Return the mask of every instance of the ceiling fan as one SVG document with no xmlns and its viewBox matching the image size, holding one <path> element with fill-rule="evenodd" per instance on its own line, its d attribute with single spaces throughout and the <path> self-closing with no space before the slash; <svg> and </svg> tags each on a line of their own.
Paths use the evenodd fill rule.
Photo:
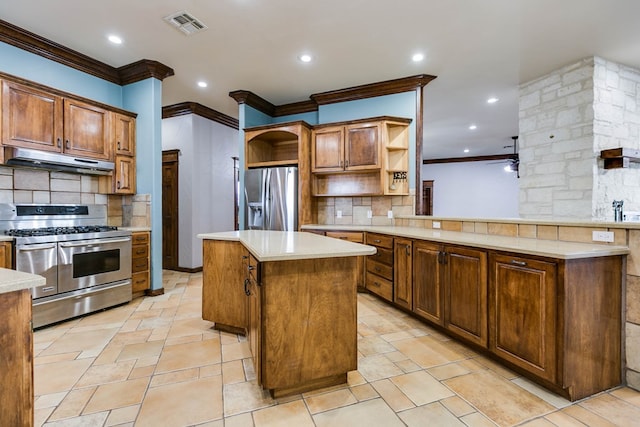
<svg viewBox="0 0 640 427">
<path fill-rule="evenodd" d="M 503 148 L 509 148 L 513 147 L 513 153 L 506 158 L 506 159 L 499 162 L 491 162 L 494 163 L 501 163 L 505 162 L 508 164 L 503 168 L 507 172 L 516 172 L 517 178 L 519 178 L 519 156 L 517 150 L 517 146 L 518 136 L 512 136 L 513 144 L 504 146 Z"/>
</svg>

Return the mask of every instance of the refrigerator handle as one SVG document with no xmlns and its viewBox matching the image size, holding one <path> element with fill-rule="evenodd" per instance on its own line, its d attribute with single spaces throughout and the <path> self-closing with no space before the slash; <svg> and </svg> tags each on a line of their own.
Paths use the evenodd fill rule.
<svg viewBox="0 0 640 427">
<path fill-rule="evenodd" d="M 265 173 L 263 175 L 263 214 L 263 230 L 271 230 L 271 218 L 272 216 L 270 211 L 271 207 L 271 178 L 272 171 L 269 169 L 265 169 Z"/>
</svg>

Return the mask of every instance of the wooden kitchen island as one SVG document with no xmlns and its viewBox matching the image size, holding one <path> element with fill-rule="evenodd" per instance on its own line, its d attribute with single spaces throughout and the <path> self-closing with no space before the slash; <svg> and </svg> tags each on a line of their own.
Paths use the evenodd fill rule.
<svg viewBox="0 0 640 427">
<path fill-rule="evenodd" d="M 216 329 L 247 335 L 251 350 L 258 383 L 275 397 L 297 393 L 346 382 L 347 372 L 357 369 L 357 257 L 376 253 L 375 247 L 325 237 L 307 233 L 251 230 L 197 235 L 203 239 L 203 319 L 215 322 Z"/>
</svg>

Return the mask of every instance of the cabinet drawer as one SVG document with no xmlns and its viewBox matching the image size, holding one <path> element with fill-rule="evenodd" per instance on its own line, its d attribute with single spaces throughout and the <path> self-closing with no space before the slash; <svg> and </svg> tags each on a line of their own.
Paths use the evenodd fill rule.
<svg viewBox="0 0 640 427">
<path fill-rule="evenodd" d="M 150 240 L 150 233 L 146 232 L 134 232 L 136 233 L 132 233 L 132 244 L 135 245 L 148 245 Z"/>
<path fill-rule="evenodd" d="M 353 242 L 358 243 L 363 243 L 363 232 L 353 232 L 331 231 L 327 231 L 325 236 L 329 237 L 336 238 Z"/>
<path fill-rule="evenodd" d="M 143 291 L 149 288 L 149 274 L 146 270 L 145 271 L 132 274 L 132 292 L 136 292 Z"/>
<path fill-rule="evenodd" d="M 132 261 L 132 273 L 135 273 L 149 270 L 149 262 L 148 258 L 133 258 Z"/>
<path fill-rule="evenodd" d="M 393 265 L 393 251 L 388 249 L 381 248 L 377 248 L 376 254 L 371 255 L 367 257 L 367 260 L 372 260 L 389 266 Z"/>
<path fill-rule="evenodd" d="M 374 293 L 387 300 L 391 302 L 393 297 L 392 294 L 393 290 L 391 282 L 367 271 L 366 276 L 366 289 L 373 293 Z"/>
<path fill-rule="evenodd" d="M 149 256 L 149 246 L 147 245 L 133 245 L 132 248 L 132 258 L 148 258 Z"/>
<path fill-rule="evenodd" d="M 389 249 L 393 249 L 393 237 L 379 234 L 367 233 L 366 240 L 367 244 L 375 246 Z"/>
<path fill-rule="evenodd" d="M 393 268 L 390 266 L 376 262 L 371 260 L 367 260 L 367 271 L 374 274 L 378 275 L 384 278 L 389 280 L 393 280 Z"/>
</svg>

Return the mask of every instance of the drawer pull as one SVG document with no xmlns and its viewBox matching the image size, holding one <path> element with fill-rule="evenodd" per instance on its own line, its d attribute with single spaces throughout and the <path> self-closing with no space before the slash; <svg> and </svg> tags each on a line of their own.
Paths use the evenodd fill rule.
<svg viewBox="0 0 640 427">
<path fill-rule="evenodd" d="M 525 266 L 528 264 L 524 261 L 512 260 L 510 262 L 512 265 Z"/>
<path fill-rule="evenodd" d="M 246 296 L 250 296 L 251 294 L 250 290 L 249 289 L 250 279 L 248 278 L 247 277 L 244 281 L 244 291 Z"/>
<path fill-rule="evenodd" d="M 382 286 L 381 285 L 379 282 L 375 281 L 373 283 L 374 286 L 378 287 Z"/>
<path fill-rule="evenodd" d="M 374 243 L 381 243 L 381 240 L 379 239 L 374 239 Z"/>
<path fill-rule="evenodd" d="M 46 287 L 42 288 L 43 293 L 44 292 L 47 292 L 55 290 L 55 287 L 51 286 L 50 287 Z"/>
<path fill-rule="evenodd" d="M 381 272 L 381 269 L 378 267 L 376 267 L 374 268 L 376 272 Z"/>
<path fill-rule="evenodd" d="M 136 254 L 142 254 L 146 253 L 146 249 L 138 249 L 137 251 L 136 249 Z"/>
</svg>

